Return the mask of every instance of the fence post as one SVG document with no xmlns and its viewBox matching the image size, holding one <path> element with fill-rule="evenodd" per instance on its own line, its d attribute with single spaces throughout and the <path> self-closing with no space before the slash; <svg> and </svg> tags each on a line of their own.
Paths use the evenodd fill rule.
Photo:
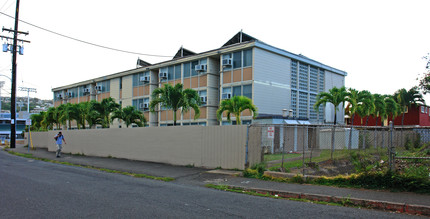
<svg viewBox="0 0 430 219">
<path fill-rule="evenodd" d="M 335 147 L 335 126 L 337 125 L 333 125 L 332 130 L 332 140 L 331 144 L 332 142 L 331 151 L 331 160 L 333 160 L 333 155 Z"/>
<path fill-rule="evenodd" d="M 246 146 L 245 161 L 245 168 L 248 168 L 249 167 L 249 163 L 248 159 L 249 153 L 248 147 L 249 141 L 249 131 L 250 125 L 248 125 L 247 128 L 247 133 L 246 142 Z"/>
<path fill-rule="evenodd" d="M 285 144 L 286 140 L 285 138 L 287 131 L 286 132 L 286 127 L 287 126 L 283 125 L 283 135 L 282 133 L 283 143 L 282 155 L 281 170 L 283 172 L 285 172 L 284 166 L 284 162 L 285 148 L 286 142 Z"/>
<path fill-rule="evenodd" d="M 394 161 L 393 150 L 393 126 L 394 126 L 392 121 L 391 120 L 389 125 L 390 129 L 390 142 L 388 147 L 386 148 L 388 148 L 389 162 L 389 167 L 392 172 L 394 169 L 394 164 L 393 166 Z"/>
</svg>

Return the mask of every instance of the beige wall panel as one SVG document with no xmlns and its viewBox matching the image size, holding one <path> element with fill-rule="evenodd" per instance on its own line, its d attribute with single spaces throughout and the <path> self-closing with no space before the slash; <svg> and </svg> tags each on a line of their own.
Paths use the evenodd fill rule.
<svg viewBox="0 0 430 219">
<path fill-rule="evenodd" d="M 130 106 L 132 105 L 133 90 L 132 81 L 132 75 L 127 76 L 123 77 L 123 81 L 122 98 L 123 99 L 122 102 L 123 107 Z"/>
<path fill-rule="evenodd" d="M 150 93 L 150 86 L 149 85 L 145 85 L 143 88 L 143 95 L 149 95 Z"/>
<path fill-rule="evenodd" d="M 241 115 L 242 116 L 252 116 L 252 114 L 250 110 L 247 109 L 243 111 Z"/>
<path fill-rule="evenodd" d="M 207 117 L 207 107 L 200 107 L 200 115 L 199 119 L 206 119 Z"/>
<path fill-rule="evenodd" d="M 120 90 L 119 94 L 119 98 L 122 99 L 122 90 Z"/>
<path fill-rule="evenodd" d="M 231 71 L 227 71 L 223 73 L 223 84 L 231 83 L 232 82 L 231 77 L 231 73 L 232 75 Z"/>
<path fill-rule="evenodd" d="M 69 103 L 75 104 L 78 103 L 78 98 L 73 98 L 69 100 Z"/>
<path fill-rule="evenodd" d="M 242 70 L 240 69 L 236 70 L 234 70 L 233 73 L 233 82 L 239 82 L 243 79 L 241 79 L 241 74 Z"/>
<path fill-rule="evenodd" d="M 168 111 L 164 110 L 159 112 L 160 114 L 160 121 L 167 121 L 167 112 Z"/>
<path fill-rule="evenodd" d="M 62 102 L 60 101 L 54 101 L 54 107 L 56 107 L 60 105 L 61 105 Z"/>
<path fill-rule="evenodd" d="M 250 67 L 248 68 L 244 68 L 243 71 L 243 81 L 253 80 L 252 79 L 252 68 Z"/>
<path fill-rule="evenodd" d="M 191 113 L 189 110 L 188 112 L 184 112 L 183 115 L 183 120 L 190 120 L 191 118 Z"/>
<path fill-rule="evenodd" d="M 190 78 L 186 78 L 184 79 L 184 83 L 183 86 L 184 84 L 184 89 L 191 88 L 190 82 Z"/>
<path fill-rule="evenodd" d="M 168 84 L 172 85 L 173 87 L 174 85 L 174 81 L 168 81 Z"/>
<path fill-rule="evenodd" d="M 149 122 L 149 118 L 150 112 L 144 112 L 143 114 L 145 118 L 147 121 L 148 122 Z"/>
<path fill-rule="evenodd" d="M 168 110 L 167 113 L 167 120 L 171 120 L 169 121 L 173 120 L 173 111 L 172 110 Z"/>
<path fill-rule="evenodd" d="M 179 80 L 175 80 L 174 83 L 175 84 L 180 84 L 181 82 L 180 78 Z"/>
<path fill-rule="evenodd" d="M 90 156 L 95 156 L 106 157 L 111 156 L 119 158 L 152 162 L 165 163 L 176 165 L 194 165 L 198 167 L 233 169 L 236 168 L 241 169 L 245 168 L 247 126 L 209 126 L 205 127 L 197 126 L 181 127 L 160 127 L 109 129 L 73 130 L 62 130 L 67 143 L 63 150 L 66 153 L 81 153 Z M 52 152 L 56 150 L 53 138 L 57 132 L 55 131 L 47 132 L 33 132 L 32 134 L 34 147 L 47 148 Z M 250 152 L 257 153 L 256 146 L 251 142 Z M 247 155 L 251 158 L 258 157 L 258 155 L 252 154 Z"/>
<path fill-rule="evenodd" d="M 191 77 L 191 88 L 197 88 L 198 86 L 198 76 L 193 76 L 195 77 Z"/>
<path fill-rule="evenodd" d="M 199 87 L 206 87 L 207 85 L 207 75 L 203 75 L 199 77 Z"/>
<path fill-rule="evenodd" d="M 89 102 L 90 101 L 90 97 L 88 94 L 87 96 L 79 97 L 79 102 Z"/>
<path fill-rule="evenodd" d="M 119 103 L 120 95 L 120 90 L 119 88 L 120 80 L 119 78 L 115 78 L 110 80 L 110 96 L 114 99 L 115 99 L 116 102 Z"/>
<path fill-rule="evenodd" d="M 144 87 L 143 86 L 139 86 L 138 89 L 138 96 L 143 96 L 144 94 Z"/>
</svg>

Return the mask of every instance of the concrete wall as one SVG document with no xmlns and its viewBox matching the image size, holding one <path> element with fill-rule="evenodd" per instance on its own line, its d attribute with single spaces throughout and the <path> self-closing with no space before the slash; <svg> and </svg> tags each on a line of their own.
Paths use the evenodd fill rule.
<svg viewBox="0 0 430 219">
<path fill-rule="evenodd" d="M 203 167 L 212 168 L 221 167 L 225 169 L 244 169 L 245 165 L 246 153 L 247 126 L 210 126 L 206 127 L 196 126 L 191 126 L 187 127 L 152 127 L 123 129 L 102 129 L 80 130 L 62 130 L 67 143 L 64 147 L 63 153 L 79 153 L 91 156 L 95 156 L 106 157 L 110 156 L 129 159 L 172 164 L 175 165 L 193 165 L 199 167 Z M 51 131 L 47 132 L 33 132 L 32 134 L 34 147 L 46 148 L 50 151 L 56 151 L 56 146 L 53 138 L 58 131 Z M 257 155 L 255 156 L 247 156 L 254 159 L 249 161 L 250 165 L 261 162 L 261 157 Z M 253 150 L 248 151 L 259 151 L 259 145 Z"/>
</svg>

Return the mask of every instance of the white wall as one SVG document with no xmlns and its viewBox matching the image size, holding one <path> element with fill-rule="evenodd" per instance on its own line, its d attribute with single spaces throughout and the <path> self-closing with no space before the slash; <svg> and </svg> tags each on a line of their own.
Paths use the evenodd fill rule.
<svg viewBox="0 0 430 219">
<path fill-rule="evenodd" d="M 254 104 L 258 107 L 259 113 L 268 114 L 282 114 L 282 109 L 290 109 L 291 100 L 290 75 L 291 60 L 287 58 L 258 48 L 254 48 L 254 92 L 253 94 Z"/>
<path fill-rule="evenodd" d="M 137 128 L 74 130 L 62 130 L 67 143 L 64 147 L 64 153 L 78 153 L 93 156 L 107 157 L 110 156 L 121 158 L 153 162 L 166 163 L 176 165 L 193 165 L 199 167 L 205 167 L 212 168 L 221 167 L 227 169 L 244 169 L 245 165 L 246 149 L 247 126 L 208 126 L 206 127 L 195 126 L 180 127 L 153 127 Z M 47 132 L 32 132 L 34 147 L 48 148 L 49 151 L 56 151 L 56 146 L 53 138 L 58 131 L 51 131 Z M 261 159 L 250 160 L 250 165 L 261 162 Z M 255 144 L 256 149 L 249 148 L 249 151 L 255 151 L 259 152 L 259 145 Z M 255 155 L 251 157 L 259 157 L 261 156 Z"/>
<path fill-rule="evenodd" d="M 345 86 L 345 77 L 341 75 L 332 72 L 326 71 L 325 72 L 325 92 L 329 92 L 331 88 L 335 87 L 339 88 Z M 333 123 L 334 121 L 334 105 L 332 104 L 327 104 L 325 109 L 325 122 L 329 123 Z M 340 124 L 344 124 L 344 107 L 342 104 L 338 106 L 337 115 L 337 123 Z"/>
</svg>

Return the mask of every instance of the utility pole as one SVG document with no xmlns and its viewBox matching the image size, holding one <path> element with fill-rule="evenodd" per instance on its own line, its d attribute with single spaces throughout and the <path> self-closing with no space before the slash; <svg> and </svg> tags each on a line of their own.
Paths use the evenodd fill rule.
<svg viewBox="0 0 430 219">
<path fill-rule="evenodd" d="M 34 92 L 37 93 L 37 92 L 36 88 L 35 88 L 19 87 L 20 91 L 27 91 L 28 95 L 27 96 L 27 111 L 29 114 L 29 100 L 30 102 L 29 94 L 30 92 Z"/>
<path fill-rule="evenodd" d="M 28 35 L 28 32 L 22 32 L 18 31 L 19 11 L 19 5 L 20 1 L 18 0 L 16 2 L 15 21 L 15 25 L 14 30 L 3 28 L 2 31 L 14 32 L 13 33 L 13 43 L 12 50 L 11 50 L 13 54 L 12 57 L 12 77 L 11 84 L 12 82 L 11 91 L 11 125 L 10 144 L 10 148 L 15 148 L 16 146 L 16 81 L 17 63 L 16 65 L 17 57 L 17 50 L 18 34 L 21 34 Z M 19 41 L 24 42 L 23 40 L 19 40 Z"/>
<path fill-rule="evenodd" d="M 1 91 L 5 82 L 4 81 L 0 81 L 0 114 L 1 112 L 1 102 L 2 98 L 1 95 Z"/>
</svg>

